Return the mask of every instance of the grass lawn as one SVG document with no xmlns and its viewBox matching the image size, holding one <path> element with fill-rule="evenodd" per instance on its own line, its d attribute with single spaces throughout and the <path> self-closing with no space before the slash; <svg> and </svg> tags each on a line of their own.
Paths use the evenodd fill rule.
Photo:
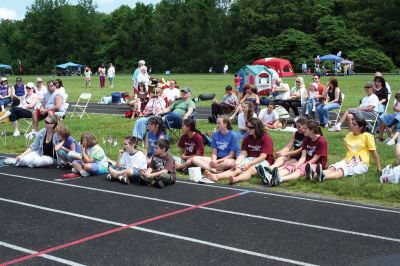
<svg viewBox="0 0 400 266">
<path fill-rule="evenodd" d="M 311 183 L 302 179 L 281 184 L 278 188 L 269 188 L 274 190 L 313 194 L 317 196 L 330 197 L 338 197 L 342 199 L 360 200 L 364 202 L 384 204 L 384 205 L 400 207 L 400 185 L 383 185 L 379 183 L 379 175 L 376 171 L 375 164 L 371 156 L 371 163 L 369 172 L 364 175 L 320 183 Z M 93 131 L 98 137 L 100 143 L 110 158 L 115 159 L 119 148 L 103 142 L 103 138 L 106 139 L 110 136 L 118 140 L 120 147 L 124 137 L 130 135 L 133 125 L 133 121 L 114 115 L 91 115 L 91 117 L 80 120 L 76 118 L 64 120 L 64 124 L 69 127 L 74 137 L 79 139 L 80 135 L 86 131 Z M 211 74 L 195 75 L 170 75 L 169 79 L 176 79 L 181 87 L 190 86 L 193 90 L 193 96 L 197 97 L 200 93 L 217 93 L 217 99 L 221 99 L 226 85 L 233 84 L 232 76 Z M 69 102 L 75 102 L 81 92 L 89 91 L 93 94 L 92 101 L 97 103 L 102 96 L 108 95 L 115 91 L 131 91 L 130 75 L 118 75 L 114 89 L 99 89 L 98 78 L 94 76 L 91 89 L 85 90 L 84 79 L 80 77 L 63 77 L 64 86 L 69 94 Z M 365 94 L 363 87 L 365 82 L 372 79 L 372 75 L 359 75 L 348 77 L 338 77 L 339 86 L 346 95 L 344 107 L 357 106 L 360 100 Z M 328 140 L 329 148 L 328 164 L 338 161 L 344 156 L 343 139 L 347 132 L 346 129 L 339 133 L 331 133 L 324 130 L 324 135 Z M 0 124 L 1 129 L 7 130 L 7 145 L 0 141 L 0 152 L 16 154 L 21 153 L 26 147 L 26 141 L 23 137 L 13 138 L 11 124 Z M 382 167 L 388 164 L 394 164 L 396 159 L 394 146 L 389 146 L 377 142 L 378 151 Z M 275 150 L 283 147 L 290 137 L 291 133 L 274 131 L 269 133 L 274 141 Z M 400 86 L 400 75 L 387 75 L 386 80 L 391 84 L 392 92 L 396 92 Z M 239 186 L 261 187 L 261 180 L 254 178 L 247 182 L 242 182 Z M 205 121 L 198 121 L 198 126 L 201 131 L 213 130 L 214 126 Z M 295 78 L 284 78 L 284 82 L 288 83 L 292 88 Z M 33 81 L 36 76 L 23 76 L 24 82 Z M 172 154 L 179 154 L 177 146 L 172 145 Z M 209 106 L 211 102 L 200 102 L 199 106 Z M 306 78 L 306 85 L 312 81 L 312 76 Z M 323 77 L 321 82 L 326 83 L 328 77 Z M 210 148 L 206 147 L 206 154 L 210 154 Z M 46 80 L 52 77 L 41 76 Z M 43 122 L 38 126 L 43 128 Z M 161 74 L 155 76 L 161 78 Z"/>
</svg>

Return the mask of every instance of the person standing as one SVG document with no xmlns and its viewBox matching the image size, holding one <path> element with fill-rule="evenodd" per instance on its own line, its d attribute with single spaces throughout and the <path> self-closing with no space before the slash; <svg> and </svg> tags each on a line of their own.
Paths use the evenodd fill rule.
<svg viewBox="0 0 400 266">
<path fill-rule="evenodd" d="M 92 73 L 90 68 L 91 67 L 87 66 L 86 65 L 84 73 L 85 79 L 85 85 L 87 89 L 88 87 L 91 88 L 91 77 Z"/>
<path fill-rule="evenodd" d="M 229 69 L 228 65 L 226 64 L 225 63 L 223 70 L 224 74 L 226 75 Z"/>
<path fill-rule="evenodd" d="M 133 83 L 133 89 L 135 94 L 135 90 L 139 89 L 138 88 L 139 81 L 138 83 L 137 78 L 139 74 L 142 71 L 140 70 L 142 66 L 145 66 L 145 62 L 144 60 L 140 60 L 138 63 L 138 67 L 135 70 L 133 74 L 131 79 Z"/>
<path fill-rule="evenodd" d="M 101 64 L 98 69 L 98 73 L 100 82 L 100 87 L 103 88 L 105 87 L 105 82 L 106 70 L 104 64 Z"/>
<path fill-rule="evenodd" d="M 109 63 L 109 67 L 107 71 L 107 75 L 109 80 L 110 86 L 110 88 L 113 88 L 114 84 L 115 74 L 115 68 L 112 63 Z"/>
</svg>

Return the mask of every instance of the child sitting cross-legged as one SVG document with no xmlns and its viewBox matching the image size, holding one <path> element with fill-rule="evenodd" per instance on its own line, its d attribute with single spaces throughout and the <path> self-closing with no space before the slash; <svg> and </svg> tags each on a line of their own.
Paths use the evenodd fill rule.
<svg viewBox="0 0 400 266">
<path fill-rule="evenodd" d="M 176 171 L 173 156 L 168 152 L 170 145 L 168 140 L 162 138 L 155 141 L 154 146 L 154 152 L 147 170 L 141 170 L 141 180 L 145 185 L 152 186 L 156 186 L 162 188 L 170 184 L 174 184 L 176 179 Z"/>
<path fill-rule="evenodd" d="M 115 181 L 117 180 L 125 184 L 130 184 L 130 177 L 138 183 L 140 176 L 140 171 L 147 169 L 147 161 L 145 156 L 142 151 L 136 150 L 136 137 L 130 136 L 124 139 L 123 145 L 124 149 L 119 153 L 119 157 L 115 166 L 110 166 L 108 170 L 111 173 L 107 175 L 106 179 L 110 181 Z"/>
</svg>

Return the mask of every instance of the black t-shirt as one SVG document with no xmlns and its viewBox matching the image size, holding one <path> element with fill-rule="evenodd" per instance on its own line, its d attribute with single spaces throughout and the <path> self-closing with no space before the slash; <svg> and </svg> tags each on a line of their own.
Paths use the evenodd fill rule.
<svg viewBox="0 0 400 266">
<path fill-rule="evenodd" d="M 44 138 L 43 143 L 43 155 L 49 156 L 55 158 L 56 158 L 55 153 L 54 151 L 53 153 L 53 143 L 51 139 L 49 143 L 46 143 L 46 138 Z"/>
</svg>

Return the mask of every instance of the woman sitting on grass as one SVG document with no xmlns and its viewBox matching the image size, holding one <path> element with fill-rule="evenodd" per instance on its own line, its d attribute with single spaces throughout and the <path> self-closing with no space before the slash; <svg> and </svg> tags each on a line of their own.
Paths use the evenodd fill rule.
<svg viewBox="0 0 400 266">
<path fill-rule="evenodd" d="M 273 151 L 273 142 L 270 136 L 265 131 L 262 121 L 257 118 L 251 118 L 247 123 L 249 135 L 244 138 L 241 149 L 240 154 L 229 170 L 219 173 L 214 174 L 207 170 L 205 172 L 205 177 L 215 182 L 219 180 L 228 178 L 231 184 L 250 179 L 253 175 L 257 174 L 256 167 L 267 167 L 274 162 Z"/>
<path fill-rule="evenodd" d="M 125 184 L 130 184 L 130 178 L 136 178 L 135 181 L 137 183 L 140 177 L 140 171 L 147 169 L 147 161 L 145 155 L 140 151 L 136 149 L 136 138 L 131 136 L 125 138 L 123 144 L 124 149 L 119 153 L 119 157 L 115 166 L 109 167 L 110 174 L 107 175 L 106 179 L 110 181 L 115 181 L 117 180 Z"/>
<path fill-rule="evenodd" d="M 304 126 L 306 123 L 307 119 L 303 118 L 299 118 L 295 123 L 297 131 L 293 134 L 291 138 L 285 147 L 281 149 L 276 152 L 276 160 L 271 166 L 266 168 L 267 169 L 258 167 L 257 170 L 259 174 L 262 178 L 263 183 L 268 185 L 271 180 L 271 169 L 294 164 L 301 158 L 302 152 L 302 147 L 304 136 Z"/>
<path fill-rule="evenodd" d="M 241 104 L 241 111 L 238 116 L 238 131 L 234 131 L 238 137 L 238 139 L 242 139 L 247 136 L 247 130 L 246 123 L 252 118 L 256 118 L 257 116 L 254 112 L 254 107 L 253 103 L 249 102 L 244 102 L 242 103 Z"/>
<path fill-rule="evenodd" d="M 62 125 L 60 125 L 56 128 L 56 132 L 60 141 L 55 147 L 55 151 L 57 152 L 58 158 L 58 163 L 60 167 L 68 169 L 72 169 L 72 164 L 71 164 L 73 160 L 78 160 L 82 159 L 82 154 L 81 148 L 79 144 L 70 134 L 69 129 Z"/>
<path fill-rule="evenodd" d="M 183 134 L 179 141 L 178 146 L 180 149 L 180 157 L 174 156 L 176 170 L 183 170 L 193 165 L 192 161 L 194 156 L 204 156 L 204 142 L 202 137 L 196 130 L 196 125 L 194 119 L 185 119 L 182 124 L 182 128 Z"/>
<path fill-rule="evenodd" d="M 195 156 L 192 161 L 193 164 L 200 167 L 205 170 L 215 173 L 223 171 L 229 169 L 234 162 L 237 155 L 239 151 L 239 145 L 238 139 L 235 133 L 231 131 L 231 122 L 227 116 L 217 118 L 217 123 L 218 131 L 212 135 L 212 144 L 211 142 L 212 153 L 211 157 L 199 156 Z"/>
<path fill-rule="evenodd" d="M 82 177 L 86 177 L 90 175 L 95 175 L 104 174 L 108 173 L 108 160 L 103 149 L 102 149 L 98 143 L 96 136 L 92 133 L 86 132 L 81 137 L 81 141 L 82 159 L 73 161 L 72 165 L 73 167 L 72 172 L 79 173 Z"/>
<path fill-rule="evenodd" d="M 350 131 L 344 139 L 344 142 L 346 151 L 346 155 L 344 159 L 332 165 L 326 170 L 322 170 L 323 166 L 319 163 L 314 171 L 311 167 L 307 167 L 308 171 L 307 175 L 311 177 L 316 177 L 320 182 L 326 179 L 338 179 L 347 176 L 351 176 L 363 174 L 368 171 L 369 163 L 369 156 L 371 152 L 376 164 L 377 171 L 381 171 L 381 167 L 379 157 L 377 152 L 373 135 L 369 133 L 365 132 L 367 128 L 367 124 L 365 120 L 360 118 L 355 117 L 352 120 Z"/>
<path fill-rule="evenodd" d="M 307 175 L 305 174 L 310 172 L 310 168 L 315 172 L 318 163 L 324 168 L 326 167 L 328 151 L 328 145 L 326 139 L 321 135 L 322 133 L 318 124 L 313 120 L 308 120 L 304 127 L 304 138 L 302 146 L 302 154 L 299 160 L 295 163 L 278 168 L 277 167 L 273 168 L 272 173 L 271 186 L 278 186 L 282 182 L 297 179 L 301 176 Z M 312 176 L 307 176 L 308 178 L 312 178 Z"/>
<path fill-rule="evenodd" d="M 44 119 L 45 124 L 45 128 L 41 129 L 38 133 L 33 144 L 28 147 L 23 153 L 16 157 L 16 166 L 38 167 L 47 166 L 51 165 L 56 164 L 56 154 L 55 147 L 59 141 L 57 134 L 55 132 L 58 123 L 56 116 L 50 115 Z"/>
</svg>

